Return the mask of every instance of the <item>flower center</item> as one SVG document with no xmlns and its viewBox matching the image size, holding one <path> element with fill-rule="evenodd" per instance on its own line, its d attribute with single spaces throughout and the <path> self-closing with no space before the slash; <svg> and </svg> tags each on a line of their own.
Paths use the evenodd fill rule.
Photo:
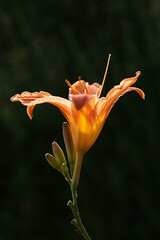
<svg viewBox="0 0 160 240">
<path fill-rule="evenodd" d="M 81 86 L 81 90 L 79 92 L 73 85 L 72 86 L 68 80 L 65 80 L 65 81 L 70 88 L 77 94 L 85 94 L 92 95 L 92 94 L 87 87 L 85 82 L 81 80 L 81 77 L 79 76 L 78 80 Z"/>
<path fill-rule="evenodd" d="M 72 90 L 78 94 L 81 94 L 77 89 L 73 87 L 67 79 L 65 81 L 68 86 L 72 89 L 74 89 Z"/>
<path fill-rule="evenodd" d="M 91 95 L 91 93 L 86 86 L 86 85 L 85 81 L 84 84 L 81 80 L 81 77 L 79 75 L 79 79 L 78 79 L 80 83 L 83 87 L 83 93 L 89 93 L 87 94 Z"/>
</svg>

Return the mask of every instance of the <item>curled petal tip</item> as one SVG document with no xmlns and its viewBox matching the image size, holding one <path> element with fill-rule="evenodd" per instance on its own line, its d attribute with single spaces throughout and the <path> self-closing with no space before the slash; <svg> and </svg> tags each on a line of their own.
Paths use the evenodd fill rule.
<svg viewBox="0 0 160 240">
<path fill-rule="evenodd" d="M 139 77 L 141 75 L 141 71 L 137 71 L 136 73 L 136 77 Z"/>
<path fill-rule="evenodd" d="M 11 103 L 12 102 L 18 101 L 18 97 L 17 94 L 15 95 L 10 98 Z"/>
<path fill-rule="evenodd" d="M 141 89 L 141 95 L 140 93 L 141 98 L 145 100 L 145 94 Z"/>
<path fill-rule="evenodd" d="M 133 89 L 138 92 L 141 97 L 141 98 L 145 99 L 145 94 L 141 89 L 137 88 Z M 136 74 L 136 78 L 137 78 L 141 75 L 141 71 L 137 71 Z M 133 86 L 133 88 L 134 88 L 134 87 Z"/>
<path fill-rule="evenodd" d="M 27 113 L 30 119 L 32 120 L 33 116 L 33 111 L 34 105 L 30 105 L 32 106 L 28 106 L 27 109 Z"/>
<path fill-rule="evenodd" d="M 13 102 L 13 95 L 10 99 L 11 102 Z"/>
<path fill-rule="evenodd" d="M 139 88 L 133 87 L 129 87 L 126 91 L 125 93 L 133 90 L 137 92 L 143 100 L 144 98 L 145 100 L 145 93 Z"/>
<path fill-rule="evenodd" d="M 141 92 L 137 92 L 140 94 L 141 98 L 145 100 L 145 94 L 141 89 Z"/>
</svg>

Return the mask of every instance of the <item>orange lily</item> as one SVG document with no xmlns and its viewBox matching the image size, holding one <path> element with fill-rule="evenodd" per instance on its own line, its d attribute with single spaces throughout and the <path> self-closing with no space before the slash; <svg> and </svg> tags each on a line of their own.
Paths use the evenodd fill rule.
<svg viewBox="0 0 160 240">
<path fill-rule="evenodd" d="M 33 116 L 33 110 L 35 105 L 43 103 L 49 103 L 54 105 L 59 108 L 69 123 L 70 125 L 74 141 L 77 156 L 73 178 L 73 182 L 76 177 L 77 171 L 79 175 L 80 173 L 81 164 L 83 157 L 84 153 L 89 150 L 96 140 L 101 131 L 104 124 L 110 111 L 119 97 L 130 91 L 134 90 L 139 93 L 144 100 L 145 94 L 141 89 L 135 87 L 131 87 L 137 80 L 141 73 L 138 70 L 135 77 L 127 78 L 120 82 L 120 84 L 111 89 L 105 97 L 99 98 L 102 90 L 102 86 L 97 83 L 90 84 L 80 79 L 72 85 L 67 81 L 68 85 L 70 86 L 69 93 L 69 100 L 65 99 L 61 97 L 53 96 L 46 92 L 36 92 L 32 93 L 28 92 L 24 92 L 21 94 L 17 94 L 11 98 L 11 102 L 20 101 L 23 105 L 27 106 L 27 112 L 30 118 L 34 117 Z M 75 184 L 75 188 L 78 186 L 79 176 Z"/>
</svg>

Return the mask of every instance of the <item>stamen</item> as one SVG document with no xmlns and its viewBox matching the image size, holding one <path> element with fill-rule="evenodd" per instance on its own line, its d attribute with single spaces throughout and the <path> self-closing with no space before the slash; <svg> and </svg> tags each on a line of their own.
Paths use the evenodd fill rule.
<svg viewBox="0 0 160 240">
<path fill-rule="evenodd" d="M 82 85 L 84 89 L 82 90 L 86 90 L 89 95 L 93 95 L 91 93 L 86 86 L 86 84 L 81 81 L 81 77 L 79 75 L 79 79 L 78 79 L 81 84 Z"/>
<path fill-rule="evenodd" d="M 67 79 L 65 81 L 69 87 L 73 89 L 73 92 L 74 90 L 77 94 L 81 94 L 78 90 L 73 87 Z"/>
<path fill-rule="evenodd" d="M 105 81 L 108 70 L 110 60 L 111 56 L 111 54 L 109 54 L 107 63 L 104 75 L 102 83 L 100 92 L 98 98 L 99 98 L 103 89 L 103 88 Z"/>
</svg>

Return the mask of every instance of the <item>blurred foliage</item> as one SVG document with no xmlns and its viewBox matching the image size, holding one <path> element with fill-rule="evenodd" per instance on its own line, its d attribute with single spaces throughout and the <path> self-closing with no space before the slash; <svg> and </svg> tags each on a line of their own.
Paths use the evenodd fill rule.
<svg viewBox="0 0 160 240">
<path fill-rule="evenodd" d="M 0 119 L 1 149 L 0 186 L 1 193 L 0 212 L 0 240 L 21 239 L 27 240 L 66 239 L 82 239 L 74 231 L 69 222 L 72 218 L 70 209 L 65 205 L 70 198 L 70 190 L 61 175 L 50 167 L 44 158 L 44 154 L 51 151 L 51 144 L 54 140 L 64 147 L 61 128 L 64 119 L 60 112 L 53 106 L 44 104 L 35 108 L 32 122 L 27 116 L 25 106 L 9 101 L 10 97 L 25 90 L 33 92 L 43 90 L 55 95 L 67 97 L 68 93 L 68 88 L 64 81 L 66 77 L 72 84 L 80 74 L 85 81 L 101 83 L 108 55 L 111 52 L 112 57 L 105 87 L 103 91 L 103 96 L 112 87 L 120 82 L 124 78 L 133 76 L 137 70 L 141 70 L 142 74 L 136 85 L 144 90 L 147 99 L 143 102 L 136 93 L 129 93 L 121 98 L 116 104 L 109 116 L 101 134 L 94 146 L 85 156 L 83 164 L 79 189 L 79 204 L 82 218 L 89 232 L 93 239 L 104 240 L 128 239 L 147 240 L 155 239 L 158 233 L 160 218 L 159 196 L 160 167 L 159 158 L 160 154 L 159 129 L 159 80 L 160 70 L 159 66 L 160 56 L 160 4 L 158 0 L 111 1 L 85 0 L 78 1 L 70 0 L 37 0 L 12 1 L 6 0 L 0 0 Z"/>
</svg>

